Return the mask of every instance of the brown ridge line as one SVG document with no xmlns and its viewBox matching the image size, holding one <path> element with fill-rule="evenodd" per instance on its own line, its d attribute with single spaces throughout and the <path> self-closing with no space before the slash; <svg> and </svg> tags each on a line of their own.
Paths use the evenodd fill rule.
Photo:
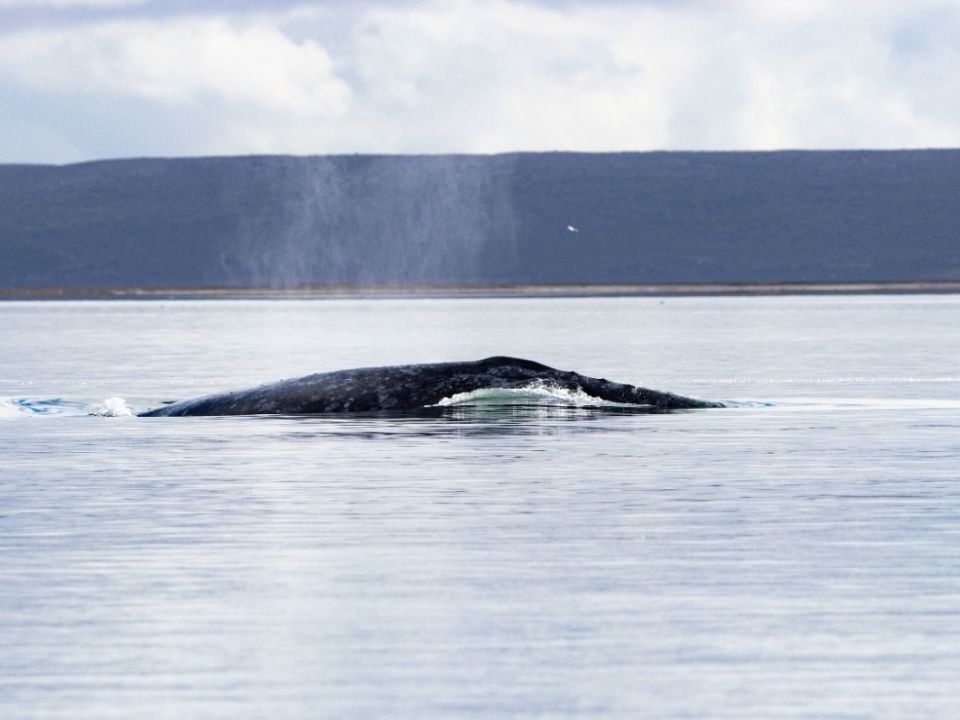
<svg viewBox="0 0 960 720">
<path fill-rule="evenodd" d="M 907 281 L 903 282 L 835 282 L 739 283 L 539 284 L 493 285 L 469 284 L 444 285 L 306 285 L 286 288 L 252 287 L 161 288 L 155 287 L 62 288 L 0 288 L 0 299 L 46 299 L 169 298 L 342 297 L 512 297 L 668 296 L 842 294 L 899 293 L 960 293 L 960 281 Z"/>
</svg>

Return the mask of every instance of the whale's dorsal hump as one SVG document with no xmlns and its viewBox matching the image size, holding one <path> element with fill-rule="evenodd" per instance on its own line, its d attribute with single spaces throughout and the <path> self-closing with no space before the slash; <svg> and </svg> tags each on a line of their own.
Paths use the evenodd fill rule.
<svg viewBox="0 0 960 720">
<path fill-rule="evenodd" d="M 534 371 L 547 371 L 555 369 L 534 361 L 520 358 L 505 356 L 492 356 L 479 361 L 478 363 L 481 367 L 488 368 L 503 366 L 517 367 Z"/>
</svg>

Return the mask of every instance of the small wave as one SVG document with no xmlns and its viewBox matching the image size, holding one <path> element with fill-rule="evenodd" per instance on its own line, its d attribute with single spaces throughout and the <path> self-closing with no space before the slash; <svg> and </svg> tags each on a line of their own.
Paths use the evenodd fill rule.
<svg viewBox="0 0 960 720">
<path fill-rule="evenodd" d="M 778 403 L 769 401 L 749 400 L 727 400 L 725 399 L 720 401 L 723 405 L 724 408 L 759 408 L 776 407 Z"/>
<path fill-rule="evenodd" d="M 960 410 L 960 399 L 948 398 L 893 398 L 791 397 L 778 399 L 770 405 L 784 411 L 804 411 L 815 410 L 832 411 L 855 410 L 888 411 L 949 410 Z"/>
<path fill-rule="evenodd" d="M 13 398 L 0 398 L 0 418 L 10 418 L 34 415 L 55 415 L 67 413 L 71 406 L 59 398 L 47 399 Z"/>
<path fill-rule="evenodd" d="M 434 407 L 532 405 L 566 407 L 618 407 L 619 403 L 610 402 L 590 395 L 577 388 L 573 390 L 540 380 L 515 388 L 485 388 L 453 395 L 438 402 Z"/>
<path fill-rule="evenodd" d="M 129 416 L 134 414 L 124 399 L 117 397 L 108 398 L 98 405 L 92 405 L 87 402 L 70 401 L 59 398 L 8 398 L 0 398 L 0 419 L 45 416 L 79 416 L 96 415 L 110 417 L 120 417 Z"/>
<path fill-rule="evenodd" d="M 96 415 L 107 417 L 128 417 L 134 414 L 123 398 L 117 397 L 111 397 L 105 399 L 101 405 L 93 412 Z"/>
</svg>

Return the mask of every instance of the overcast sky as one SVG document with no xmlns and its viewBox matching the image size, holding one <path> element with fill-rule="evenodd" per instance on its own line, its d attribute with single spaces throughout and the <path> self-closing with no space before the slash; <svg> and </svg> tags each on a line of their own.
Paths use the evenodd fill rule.
<svg viewBox="0 0 960 720">
<path fill-rule="evenodd" d="M 587 150 L 957 147 L 960 137 L 960 0 L 607 0 L 364 0 L 319 2 L 235 0 L 0 0 L 0 162 L 66 162 L 109 157 L 292 153 L 484 153 L 523 150 Z"/>
</svg>

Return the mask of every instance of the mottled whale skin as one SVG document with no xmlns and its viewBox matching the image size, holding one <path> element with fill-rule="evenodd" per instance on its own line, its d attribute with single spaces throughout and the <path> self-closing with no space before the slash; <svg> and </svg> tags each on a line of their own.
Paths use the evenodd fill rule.
<svg viewBox="0 0 960 720">
<path fill-rule="evenodd" d="M 433 405 L 456 394 L 491 388 L 519 388 L 538 382 L 569 390 L 577 390 L 604 400 L 652 407 L 663 410 L 720 407 L 721 404 L 584 376 L 574 372 L 558 370 L 532 361 L 507 357 L 491 357 L 479 361 L 408 365 L 352 369 L 321 373 L 238 391 L 216 394 L 180 402 L 144 412 L 139 416 L 202 416 L 274 414 L 297 415 L 341 412 L 406 411 Z"/>
</svg>

